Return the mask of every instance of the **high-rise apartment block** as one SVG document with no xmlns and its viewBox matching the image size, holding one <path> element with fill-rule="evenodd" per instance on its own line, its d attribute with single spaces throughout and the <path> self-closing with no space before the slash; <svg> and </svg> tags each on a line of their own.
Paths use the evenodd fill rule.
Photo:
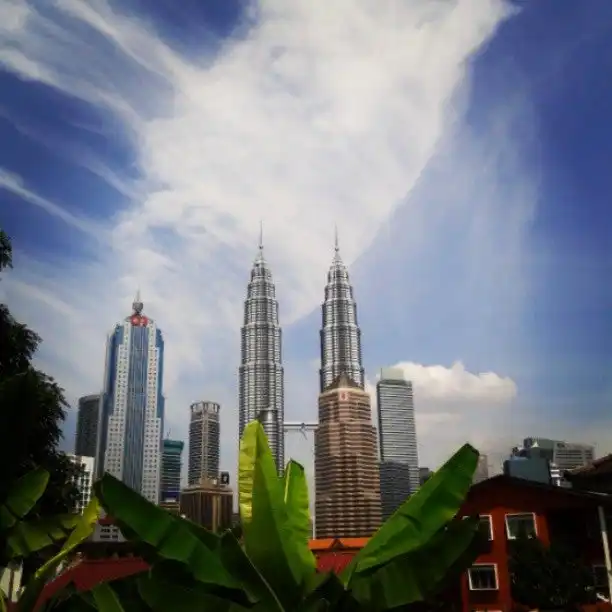
<svg viewBox="0 0 612 612">
<path fill-rule="evenodd" d="M 244 307 L 244 318 L 241 333 L 241 360 L 239 370 L 239 437 L 241 437 L 246 425 L 256 419 L 260 420 L 265 432 L 279 472 L 284 469 L 284 375 L 281 350 L 282 332 L 279 324 L 278 307 L 272 275 L 264 256 L 262 240 L 260 236 L 259 252 L 253 264 Z"/>
<path fill-rule="evenodd" d="M 100 393 L 79 398 L 75 442 L 75 455 L 81 456 L 92 457 L 96 457 L 97 440 L 100 402 L 101 398 Z"/>
<path fill-rule="evenodd" d="M 406 380 L 401 369 L 383 368 L 376 387 L 378 411 L 378 426 L 380 457 L 380 478 L 382 513 L 383 521 L 392 515 L 395 511 L 419 486 L 419 468 L 412 382 Z"/>
<path fill-rule="evenodd" d="M 73 463 L 79 468 L 78 474 L 75 478 L 74 483 L 79 491 L 79 496 L 76 502 L 75 512 L 82 513 L 91 500 L 92 494 L 92 489 L 95 471 L 95 457 L 70 454 L 68 456 Z"/>
<path fill-rule="evenodd" d="M 327 283 L 325 287 L 325 297 L 322 306 L 322 327 L 320 331 L 321 364 L 319 373 L 320 377 L 320 392 L 324 391 L 339 376 L 344 373 L 360 387 L 364 389 L 364 369 L 362 365 L 361 331 L 358 325 L 357 308 L 349 278 L 348 271 L 342 260 L 339 252 L 338 241 L 336 235 L 335 254 L 327 275 Z"/>
<path fill-rule="evenodd" d="M 180 496 L 181 482 L 182 456 L 184 445 L 183 441 L 167 439 L 167 438 L 162 441 L 161 487 L 161 494 L 160 501 L 165 503 L 173 501 L 178 502 Z"/>
<path fill-rule="evenodd" d="M 131 315 L 115 327 L 108 340 L 104 387 L 98 436 L 97 469 L 100 474 L 105 471 L 116 477 L 154 503 L 158 503 L 160 498 L 161 452 L 164 412 L 164 400 L 162 383 L 163 371 L 164 343 L 161 332 L 153 321 L 143 314 L 143 304 L 137 294 Z"/>
<path fill-rule="evenodd" d="M 201 401 L 192 404 L 190 408 L 188 465 L 188 486 L 198 485 L 203 480 L 219 478 L 220 444 L 220 405 L 214 402 L 206 401 Z"/>
<path fill-rule="evenodd" d="M 315 530 L 317 538 L 370 537 L 381 524 L 380 482 L 379 476 L 376 431 L 372 424 L 370 396 L 344 372 L 319 396 L 319 425 L 315 433 Z"/>
</svg>

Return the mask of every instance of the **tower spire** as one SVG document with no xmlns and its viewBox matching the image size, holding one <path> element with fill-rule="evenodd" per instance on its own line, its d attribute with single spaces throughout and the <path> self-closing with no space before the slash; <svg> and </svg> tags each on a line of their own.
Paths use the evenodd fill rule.
<svg viewBox="0 0 612 612">
<path fill-rule="evenodd" d="M 141 314 L 141 313 L 143 309 L 143 304 L 141 298 L 141 293 L 139 288 L 138 288 L 132 305 L 134 313 L 137 314 Z"/>
<path fill-rule="evenodd" d="M 257 255 L 255 259 L 255 265 L 260 266 L 264 263 L 263 230 L 263 223 L 260 219 L 259 226 L 259 231 L 258 250 Z"/>
<path fill-rule="evenodd" d="M 327 275 L 327 284 L 325 288 L 325 298 L 322 307 L 323 326 L 320 332 L 321 340 L 320 392 L 322 392 L 342 373 L 346 374 L 358 387 L 364 389 L 364 370 L 362 364 L 361 341 L 361 332 L 358 325 L 356 305 L 347 269 L 340 255 L 339 249 L 338 228 L 334 225 L 334 256 Z"/>
<path fill-rule="evenodd" d="M 333 262 L 336 263 L 340 263 L 342 262 L 339 250 L 339 242 L 338 229 L 337 224 L 334 224 L 334 253 Z"/>
</svg>

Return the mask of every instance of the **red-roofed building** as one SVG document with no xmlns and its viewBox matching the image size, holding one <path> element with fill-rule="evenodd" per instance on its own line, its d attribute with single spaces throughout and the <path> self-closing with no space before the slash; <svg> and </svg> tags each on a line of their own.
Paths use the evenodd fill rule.
<svg viewBox="0 0 612 612">
<path fill-rule="evenodd" d="M 340 573 L 350 563 L 352 559 L 357 553 L 367 542 L 367 538 L 353 538 L 333 539 L 324 539 L 312 540 L 310 544 L 311 549 L 317 558 L 317 567 L 320 572 L 334 571 L 336 573 Z"/>
<path fill-rule="evenodd" d="M 39 606 L 71 583 L 80 591 L 87 591 L 100 583 L 120 579 L 147 570 L 149 565 L 141 559 L 130 554 L 129 556 L 116 556 L 104 558 L 94 558 L 86 557 L 67 568 L 54 580 L 46 585 L 39 600 Z M 317 558 L 319 571 L 330 571 L 341 572 L 350 562 L 353 557 L 366 543 L 368 539 L 352 538 L 345 539 L 332 539 L 314 540 L 310 541 L 310 547 Z M 130 543 L 124 544 L 105 543 L 98 545 L 89 545 L 90 549 L 100 548 L 104 550 L 129 551 L 131 547 Z"/>
</svg>

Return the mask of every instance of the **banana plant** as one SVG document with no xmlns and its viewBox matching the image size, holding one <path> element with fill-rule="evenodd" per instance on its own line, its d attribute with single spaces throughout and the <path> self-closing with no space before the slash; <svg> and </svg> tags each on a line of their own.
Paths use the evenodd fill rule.
<svg viewBox="0 0 612 612">
<path fill-rule="evenodd" d="M 21 560 L 34 553 L 65 540 L 76 526 L 80 518 L 78 514 L 63 514 L 40 518 L 29 518 L 28 516 L 46 489 L 50 475 L 46 470 L 38 468 L 27 473 L 15 482 L 5 500 L 0 506 L 0 572 L 17 567 Z M 0 611 L 6 607 L 5 595 L 0 592 Z"/>
<path fill-rule="evenodd" d="M 95 486 L 96 497 L 127 538 L 138 543 L 151 568 L 134 577 L 97 586 L 91 593 L 67 599 L 62 610 L 81 611 L 83 605 L 105 612 L 120 612 L 124 610 L 239 612 L 315 612 L 326 610 L 341 612 L 380 612 L 428 600 L 469 564 L 477 552 L 474 547 L 478 532 L 478 517 L 455 521 L 455 516 L 469 489 L 478 460 L 478 451 L 466 444 L 412 496 L 395 513 L 377 532 L 340 575 L 317 573 L 315 557 L 308 547 L 310 524 L 306 480 L 302 466 L 290 460 L 283 477 L 279 477 L 261 424 L 257 420 L 246 427 L 241 441 L 239 463 L 239 503 L 243 536 L 240 543 L 231 531 L 218 535 L 152 504 L 107 473 Z"/>
<path fill-rule="evenodd" d="M 27 516 L 37 503 L 47 487 L 50 473 L 43 469 L 36 469 L 27 473 L 14 484 L 5 500 L 0 506 L 0 566 L 4 566 L 9 562 L 24 558 L 33 553 L 65 539 L 76 524 L 79 517 L 75 514 L 63 514 L 49 517 L 29 519 Z"/>
<path fill-rule="evenodd" d="M 43 612 L 38 604 L 44 587 L 53 577 L 60 566 L 78 547 L 82 543 L 92 535 L 100 514 L 100 507 L 98 501 L 94 496 L 85 509 L 82 515 L 76 515 L 76 524 L 58 553 L 42 565 L 25 587 L 19 598 L 16 608 L 16 612 Z M 49 609 L 54 608 L 55 602 L 50 602 L 45 607 Z M 75 612 L 80 608 L 75 607 Z"/>
</svg>

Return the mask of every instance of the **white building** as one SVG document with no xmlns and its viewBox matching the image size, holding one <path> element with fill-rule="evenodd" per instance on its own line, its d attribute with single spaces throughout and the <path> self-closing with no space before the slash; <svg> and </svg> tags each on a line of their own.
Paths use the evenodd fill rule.
<svg viewBox="0 0 612 612">
<path fill-rule="evenodd" d="M 106 471 L 154 503 L 160 503 L 160 487 L 164 401 L 162 381 L 164 344 L 161 332 L 152 320 L 142 314 L 143 305 L 137 294 L 132 314 L 116 326 L 108 339 L 104 391 L 101 407 L 97 449 L 97 471 L 99 477 Z"/>
<path fill-rule="evenodd" d="M 71 461 L 80 467 L 80 471 L 75 480 L 75 484 L 79 490 L 80 495 L 77 501 L 75 510 L 82 514 L 91 499 L 92 495 L 95 470 L 95 458 L 80 455 L 68 454 Z"/>
</svg>

